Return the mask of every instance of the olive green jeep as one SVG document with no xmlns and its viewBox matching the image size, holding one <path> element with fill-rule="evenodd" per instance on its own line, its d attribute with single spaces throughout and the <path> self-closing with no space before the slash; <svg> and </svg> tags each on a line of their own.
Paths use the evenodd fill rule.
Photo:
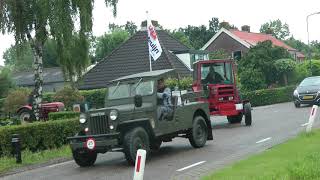
<svg viewBox="0 0 320 180">
<path fill-rule="evenodd" d="M 74 136 L 69 138 L 74 160 L 80 166 L 90 166 L 94 164 L 98 153 L 105 153 L 109 151 L 120 151 L 124 152 L 126 158 L 129 163 L 134 165 L 137 149 L 145 149 L 148 155 L 151 150 L 159 150 L 162 142 L 168 142 L 177 137 L 181 137 L 188 138 L 192 146 L 196 148 L 203 147 L 207 140 L 213 140 L 209 111 L 208 102 L 197 102 L 192 100 L 193 92 L 186 93 L 179 90 L 171 91 L 171 111 L 164 116 L 159 116 L 159 108 L 161 105 L 157 89 L 158 80 L 169 78 L 176 77 L 175 71 L 171 69 L 165 69 L 126 76 L 112 81 L 108 84 L 108 88 L 105 103 L 105 108 L 100 109 L 88 110 L 80 115 L 81 131 Z"/>
</svg>

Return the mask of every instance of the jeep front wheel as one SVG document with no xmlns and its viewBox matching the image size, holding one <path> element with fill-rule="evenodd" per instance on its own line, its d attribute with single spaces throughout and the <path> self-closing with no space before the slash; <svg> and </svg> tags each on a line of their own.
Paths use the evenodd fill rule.
<svg viewBox="0 0 320 180">
<path fill-rule="evenodd" d="M 81 150 L 74 150 L 76 151 L 72 151 L 73 157 L 76 163 L 81 167 L 86 167 L 91 166 L 95 163 L 97 156 L 97 152 L 95 151 L 83 150 L 79 151 Z"/>
<path fill-rule="evenodd" d="M 195 148 L 199 148 L 204 146 L 207 140 L 208 134 L 208 128 L 206 123 L 203 117 L 201 116 L 197 116 L 194 118 L 193 125 L 193 126 L 191 130 L 190 129 L 189 137 L 189 141 L 191 145 Z"/>
<path fill-rule="evenodd" d="M 126 159 L 127 160 L 129 164 L 134 165 L 135 163 L 136 156 L 137 152 L 139 149 L 143 149 L 146 150 L 147 154 L 147 156 L 150 151 L 150 146 L 149 137 L 147 133 L 144 128 L 138 127 L 133 129 L 124 135 L 124 151 Z"/>
</svg>

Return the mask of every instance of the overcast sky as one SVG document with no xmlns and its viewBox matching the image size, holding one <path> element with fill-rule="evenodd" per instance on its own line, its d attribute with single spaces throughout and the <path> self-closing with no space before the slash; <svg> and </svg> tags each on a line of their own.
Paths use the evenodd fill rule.
<svg viewBox="0 0 320 180">
<path fill-rule="evenodd" d="M 226 21 L 237 26 L 239 28 L 243 25 L 249 25 L 252 32 L 259 32 L 260 25 L 271 20 L 279 19 L 289 25 L 291 35 L 298 39 L 307 43 L 306 16 L 311 13 L 320 11 L 320 0 L 272 0 L 265 1 L 249 0 L 224 0 L 220 1 L 206 0 L 130 0 L 119 0 L 117 11 L 117 16 L 113 18 L 111 9 L 105 7 L 104 0 L 95 0 L 95 6 L 93 12 L 94 21 L 93 30 L 94 35 L 98 36 L 103 34 L 108 31 L 108 23 L 125 24 L 126 21 L 133 21 L 139 26 L 146 17 L 146 12 L 148 9 L 150 19 L 157 20 L 164 28 L 171 29 L 193 25 L 197 26 L 202 24 L 208 26 L 208 21 L 213 17 L 218 17 L 220 21 Z M 310 41 L 315 40 L 320 40 L 320 14 L 309 17 L 309 25 Z M 14 43 L 14 39 L 12 35 L 4 35 L 0 34 L 0 65 L 3 65 L 2 53 Z"/>
</svg>

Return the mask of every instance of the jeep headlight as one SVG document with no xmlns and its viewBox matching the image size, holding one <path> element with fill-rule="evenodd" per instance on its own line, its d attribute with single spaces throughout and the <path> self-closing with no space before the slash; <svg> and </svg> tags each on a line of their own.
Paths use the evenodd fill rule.
<svg viewBox="0 0 320 180">
<path fill-rule="evenodd" d="M 294 96 L 298 96 L 299 94 L 297 90 L 294 90 L 294 94 L 293 92 Z"/>
<path fill-rule="evenodd" d="M 109 116 L 112 121 L 113 119 L 113 121 L 117 119 L 118 115 L 118 111 L 116 110 L 111 110 Z"/>
<path fill-rule="evenodd" d="M 80 114 L 80 117 L 79 122 L 82 124 L 86 123 L 86 118 L 85 114 Z"/>
</svg>

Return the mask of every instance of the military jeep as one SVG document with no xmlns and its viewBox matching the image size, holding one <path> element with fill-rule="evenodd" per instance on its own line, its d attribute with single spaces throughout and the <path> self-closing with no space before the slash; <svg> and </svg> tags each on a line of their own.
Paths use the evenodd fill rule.
<svg viewBox="0 0 320 180">
<path fill-rule="evenodd" d="M 192 146 L 196 148 L 203 147 L 207 140 L 213 139 L 209 113 L 209 108 L 207 102 L 200 102 L 192 101 L 190 94 L 186 95 L 182 94 L 181 91 L 171 91 L 172 113 L 167 117 L 162 119 L 158 119 L 159 100 L 157 94 L 157 80 L 176 76 L 175 70 L 170 69 L 165 69 L 126 76 L 112 81 L 108 85 L 108 89 L 105 101 L 105 108 L 100 109 L 88 110 L 80 115 L 81 131 L 74 136 L 69 138 L 74 160 L 81 167 L 94 165 L 98 153 L 105 153 L 109 151 L 120 151 L 124 152 L 126 160 L 134 166 L 137 149 L 145 149 L 148 155 L 151 150 L 159 150 L 162 142 L 168 142 L 177 137 L 181 137 L 188 138 Z"/>
</svg>

